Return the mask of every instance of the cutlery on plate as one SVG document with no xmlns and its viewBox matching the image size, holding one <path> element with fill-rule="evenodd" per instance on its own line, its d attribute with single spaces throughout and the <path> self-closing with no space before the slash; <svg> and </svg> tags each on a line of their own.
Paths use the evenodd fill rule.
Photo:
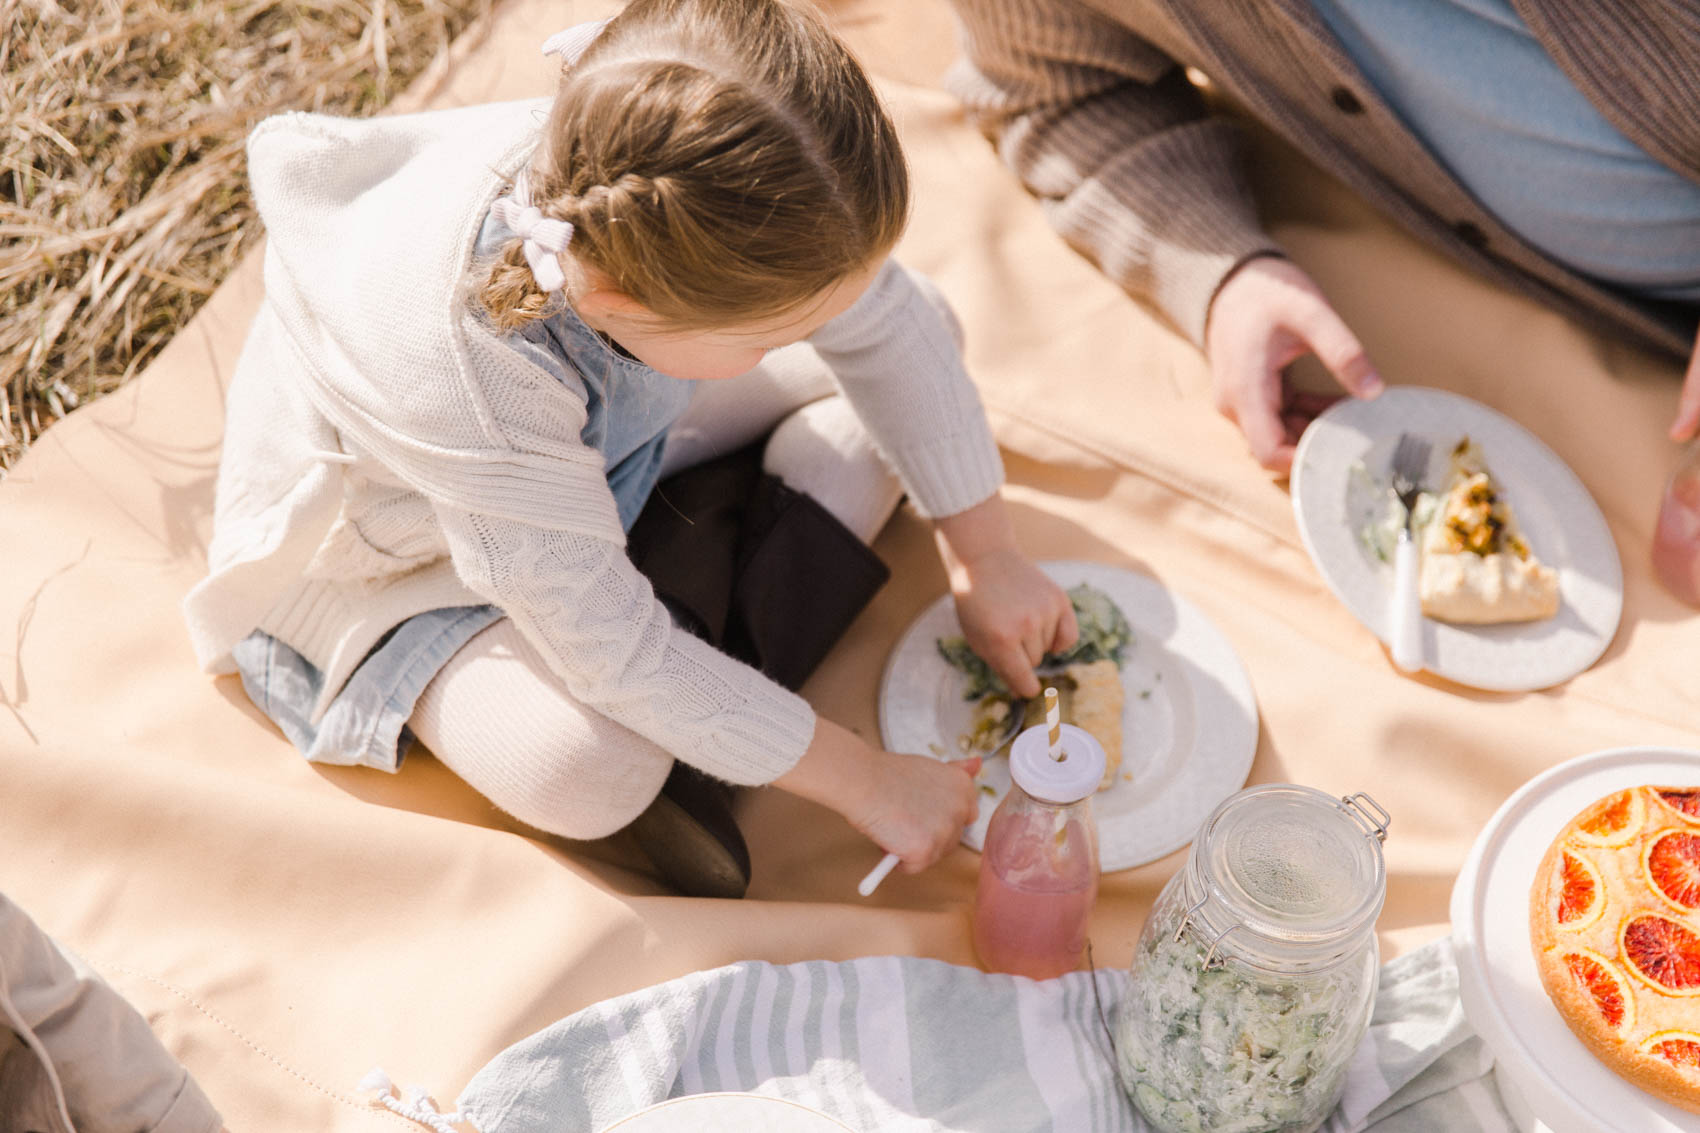
<svg viewBox="0 0 1700 1133">
<path fill-rule="evenodd" d="M 1414 534 L 1414 509 L 1428 469 L 1430 444 L 1426 439 L 1402 433 L 1397 440 L 1391 463 L 1391 487 L 1405 512 L 1404 521 L 1398 533 L 1394 556 L 1394 580 L 1389 609 L 1390 651 L 1395 666 L 1404 672 L 1415 672 L 1423 667 L 1420 599 L 1418 581 L 1419 551 Z"/>
</svg>

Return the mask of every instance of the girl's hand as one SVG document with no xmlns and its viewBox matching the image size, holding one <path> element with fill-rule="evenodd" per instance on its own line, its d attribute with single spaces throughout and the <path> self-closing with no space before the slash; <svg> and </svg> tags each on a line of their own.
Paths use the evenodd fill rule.
<svg viewBox="0 0 1700 1133">
<path fill-rule="evenodd" d="M 872 752 L 878 788 L 854 813 L 844 812 L 852 825 L 886 851 L 898 855 L 905 872 L 916 873 L 937 862 L 959 839 L 965 826 L 975 818 L 978 792 L 973 781 L 981 763 L 979 757 L 946 763 L 924 756 L 876 750 Z"/>
<path fill-rule="evenodd" d="M 773 785 L 833 809 L 887 852 L 897 854 L 908 873 L 927 868 L 947 852 L 976 813 L 977 800 L 973 777 L 979 769 L 979 758 L 946 764 L 925 756 L 892 753 L 873 748 L 845 727 L 817 718 L 815 737 L 799 762 Z"/>
<path fill-rule="evenodd" d="M 1032 697 L 1041 691 L 1033 669 L 1046 653 L 1067 649 L 1079 639 L 1074 610 L 1064 591 L 1019 550 L 1001 496 L 996 495 L 967 511 L 935 521 L 939 551 L 947 573 L 966 641 L 1019 696 Z"/>
<path fill-rule="evenodd" d="M 998 673 L 1013 692 L 1025 698 L 1039 695 L 1042 686 L 1033 669 L 1047 653 L 1065 650 L 1078 640 L 1078 624 L 1067 594 L 1020 551 L 1010 549 L 990 553 L 965 564 L 951 578 L 958 616 L 970 647 Z"/>
</svg>

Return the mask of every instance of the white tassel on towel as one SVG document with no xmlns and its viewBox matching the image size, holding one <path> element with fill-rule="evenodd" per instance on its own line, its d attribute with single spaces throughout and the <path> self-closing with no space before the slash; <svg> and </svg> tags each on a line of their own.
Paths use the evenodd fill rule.
<svg viewBox="0 0 1700 1133">
<path fill-rule="evenodd" d="M 422 1086 L 410 1087 L 403 1098 L 396 1098 L 394 1082 L 382 1068 L 375 1067 L 362 1078 L 356 1089 L 370 1095 L 371 1104 L 380 1104 L 400 1115 L 440 1133 L 456 1133 L 455 1124 L 467 1119 L 458 1111 L 447 1114 L 440 1113 Z"/>
</svg>

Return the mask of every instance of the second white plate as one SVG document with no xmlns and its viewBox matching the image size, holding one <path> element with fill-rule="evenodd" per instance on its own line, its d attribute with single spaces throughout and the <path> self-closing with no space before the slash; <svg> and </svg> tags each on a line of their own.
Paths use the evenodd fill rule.
<svg viewBox="0 0 1700 1133">
<path fill-rule="evenodd" d="M 1119 780 L 1093 797 L 1102 869 L 1109 872 L 1154 861 L 1189 843 L 1216 804 L 1242 787 L 1256 752 L 1259 722 L 1251 685 L 1232 646 L 1201 611 L 1150 577 L 1124 568 L 1088 562 L 1060 561 L 1040 564 L 1047 574 L 1066 589 L 1084 581 L 1107 593 L 1125 613 L 1135 636 L 1121 667 L 1125 696 L 1123 719 L 1124 751 Z M 963 677 L 939 656 L 936 639 L 961 633 L 952 598 L 946 594 L 921 613 L 900 639 L 888 661 L 880 688 L 879 707 L 882 739 L 887 749 L 958 759 L 957 738 L 969 725 L 973 704 L 963 699 Z M 963 843 L 979 851 L 993 810 L 1009 788 L 1008 760 L 1003 754 L 985 762 L 978 819 L 964 831 Z"/>
<path fill-rule="evenodd" d="M 1442 484 L 1450 448 L 1465 435 L 1479 443 L 1491 473 L 1499 481 L 1536 556 L 1559 572 L 1561 601 L 1557 615 L 1544 621 L 1490 626 L 1453 625 L 1425 618 L 1422 624 L 1423 668 L 1460 684 L 1491 691 L 1521 691 L 1551 687 L 1585 670 L 1604 652 L 1617 630 L 1622 608 L 1622 571 L 1615 544 L 1596 503 L 1568 466 L 1526 429 L 1494 410 L 1463 396 L 1429 388 L 1397 387 L 1367 401 L 1347 399 L 1335 404 L 1306 430 L 1295 457 L 1290 489 L 1301 536 L 1324 581 L 1349 610 L 1384 643 L 1390 639 L 1387 611 L 1393 571 L 1367 547 L 1362 533 L 1384 509 L 1392 450 L 1402 431 L 1425 437 L 1433 446 L 1428 485 Z"/>
</svg>

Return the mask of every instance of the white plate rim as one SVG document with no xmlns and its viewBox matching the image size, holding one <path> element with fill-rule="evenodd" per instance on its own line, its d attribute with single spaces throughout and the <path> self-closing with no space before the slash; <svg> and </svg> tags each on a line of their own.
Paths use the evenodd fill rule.
<svg viewBox="0 0 1700 1133">
<path fill-rule="evenodd" d="M 1172 780 L 1167 789 L 1142 802 L 1132 814 L 1099 818 L 1100 869 L 1107 873 L 1153 862 L 1187 845 L 1216 805 L 1244 785 L 1255 758 L 1262 725 L 1248 674 L 1230 641 L 1202 610 L 1151 575 L 1122 566 L 1083 560 L 1046 560 L 1037 565 L 1064 588 L 1086 580 L 1117 597 L 1135 632 L 1135 647 L 1157 650 L 1191 675 L 1195 669 L 1214 679 L 1214 687 L 1189 680 L 1188 695 L 1200 697 L 1213 711 L 1197 712 L 1184 766 L 1189 777 Z M 952 596 L 945 593 L 922 609 L 908 624 L 887 657 L 879 685 L 879 725 L 883 744 L 896 751 L 904 736 L 894 716 L 893 687 L 908 656 L 937 657 L 928 625 L 948 618 L 949 632 L 958 632 Z M 1140 621 L 1140 600 L 1154 596 L 1170 605 L 1174 613 L 1173 626 L 1163 633 Z M 986 822 L 1005 790 L 997 795 L 981 795 L 977 821 L 964 830 L 963 845 L 980 850 Z M 1149 836 L 1144 839 L 1123 836 L 1138 816 L 1147 816 Z M 1105 794 L 1125 787 L 1137 791 L 1137 781 L 1110 787 Z M 948 745 L 954 737 L 939 736 L 938 742 L 952 758 Z M 1001 756 L 987 765 L 992 772 L 1005 763 Z M 1200 749 L 1214 753 L 1208 762 L 1197 759 Z M 1132 679 L 1124 667 L 1124 682 Z"/>
<path fill-rule="evenodd" d="M 1351 465 L 1378 443 L 1394 438 L 1409 418 L 1449 418 L 1443 444 L 1466 432 L 1481 442 L 1495 476 L 1507 485 L 1507 494 L 1540 554 L 1535 523 L 1549 512 L 1558 519 L 1567 554 L 1550 564 L 1559 572 L 1562 603 L 1558 621 L 1472 628 L 1423 619 L 1423 653 L 1426 670 L 1457 683 L 1488 691 L 1531 691 L 1558 685 L 1591 667 L 1612 643 L 1622 616 L 1623 588 L 1621 561 L 1604 516 L 1573 470 L 1534 434 L 1501 412 L 1463 395 L 1427 387 L 1400 385 L 1370 400 L 1345 399 L 1328 408 L 1305 432 L 1295 453 L 1290 492 L 1303 545 L 1329 589 L 1366 628 L 1387 643 L 1386 594 L 1392 570 L 1370 568 L 1359 548 L 1355 521 L 1346 515 L 1341 477 L 1351 475 Z"/>
<path fill-rule="evenodd" d="M 1568 760 L 1531 779 L 1508 798 L 1482 828 L 1455 883 L 1448 908 L 1461 995 L 1468 1019 L 1494 1053 L 1499 1070 L 1510 1077 L 1535 1115 L 1555 1133 L 1591 1133 L 1611 1126 L 1626 1113 L 1634 1116 L 1636 1133 L 1698 1133 L 1700 1115 L 1686 1113 L 1625 1081 L 1596 1059 L 1568 1028 L 1541 987 L 1528 936 L 1528 893 L 1538 861 L 1563 827 L 1595 799 L 1630 786 L 1700 780 L 1700 750 L 1653 745 L 1604 749 Z M 1490 925 L 1484 904 L 1495 885 L 1502 884 L 1521 898 Z M 1540 1054 L 1564 1060 L 1563 1074 L 1543 1062 Z M 1495 870 L 1525 868 L 1527 873 L 1500 879 Z M 1494 941 L 1506 934 L 1513 946 L 1496 953 Z M 1513 845 L 1520 864 L 1507 861 L 1507 844 Z M 1541 1053 L 1529 1048 L 1531 1035 L 1544 1044 Z"/>
</svg>

